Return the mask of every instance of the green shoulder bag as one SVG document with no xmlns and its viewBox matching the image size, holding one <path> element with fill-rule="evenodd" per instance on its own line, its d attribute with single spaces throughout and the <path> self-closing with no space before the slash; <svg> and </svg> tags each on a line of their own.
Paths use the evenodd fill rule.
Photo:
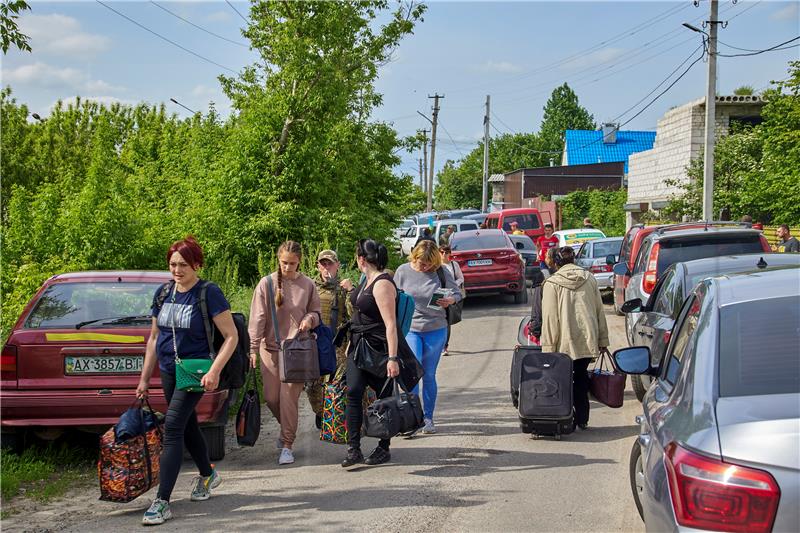
<svg viewBox="0 0 800 533">
<path fill-rule="evenodd" d="M 181 359 L 178 355 L 174 320 L 170 319 L 173 335 L 172 339 L 174 352 L 176 389 L 188 392 L 204 392 L 205 389 L 201 383 L 202 378 L 208 373 L 213 363 L 213 359 L 207 358 L 203 358 Z M 175 293 L 177 285 L 173 287 L 171 302 L 175 304 Z"/>
</svg>

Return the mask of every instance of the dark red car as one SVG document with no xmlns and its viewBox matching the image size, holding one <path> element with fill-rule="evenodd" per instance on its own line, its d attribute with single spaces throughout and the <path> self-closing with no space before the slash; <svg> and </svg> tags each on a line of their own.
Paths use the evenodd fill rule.
<svg viewBox="0 0 800 533">
<path fill-rule="evenodd" d="M 465 288 L 468 294 L 495 292 L 513 294 L 515 303 L 524 303 L 527 299 L 525 272 L 525 264 L 521 256 L 512 243 L 505 231 L 498 229 L 489 229 L 485 230 L 473 230 L 454 233 L 451 237 L 452 259 L 458 263 L 464 275 L 465 281 Z"/>
<path fill-rule="evenodd" d="M 52 438 L 68 427 L 103 431 L 117 422 L 120 415 L 136 402 L 135 393 L 151 328 L 151 304 L 158 287 L 172 278 L 168 272 L 104 271 L 61 274 L 47 280 L 24 309 L 3 347 L 0 362 L 0 420 L 4 441 L 13 440 L 27 429 Z M 223 390 L 205 394 L 196 408 L 213 461 L 224 457 L 224 436 L 228 391 Z M 166 413 L 166 403 L 161 388 L 157 366 L 151 381 L 151 406 L 157 410 Z"/>
</svg>

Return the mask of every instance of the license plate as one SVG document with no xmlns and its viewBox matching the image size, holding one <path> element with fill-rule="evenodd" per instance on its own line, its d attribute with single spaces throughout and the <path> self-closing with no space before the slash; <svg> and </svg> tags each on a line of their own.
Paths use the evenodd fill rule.
<svg viewBox="0 0 800 533">
<path fill-rule="evenodd" d="M 477 259 L 475 260 L 469 260 L 467 261 L 467 265 L 471 267 L 478 266 L 484 266 L 493 264 L 491 259 Z"/>
<path fill-rule="evenodd" d="M 143 356 L 137 355 L 130 356 L 69 356 L 65 357 L 65 375 L 106 374 L 136 374 L 141 372 L 143 364 Z"/>
</svg>

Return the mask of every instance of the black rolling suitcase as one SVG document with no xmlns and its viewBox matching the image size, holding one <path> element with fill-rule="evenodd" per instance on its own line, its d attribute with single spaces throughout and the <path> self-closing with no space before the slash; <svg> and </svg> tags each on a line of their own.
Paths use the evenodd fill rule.
<svg viewBox="0 0 800 533">
<path fill-rule="evenodd" d="M 519 365 L 520 377 L 518 407 L 522 433 L 529 433 L 536 437 L 540 435 L 551 435 L 559 441 L 562 435 L 572 433 L 574 429 L 573 396 L 572 392 L 573 382 L 572 360 L 568 355 L 561 353 L 544 353 L 525 347 L 519 347 L 526 352 L 521 356 Z"/>
<path fill-rule="evenodd" d="M 519 396 L 522 368 L 522 362 L 525 356 L 531 353 L 541 353 L 541 347 L 536 345 L 519 345 L 514 349 L 510 372 L 510 391 L 513 407 L 519 407 Z"/>
</svg>

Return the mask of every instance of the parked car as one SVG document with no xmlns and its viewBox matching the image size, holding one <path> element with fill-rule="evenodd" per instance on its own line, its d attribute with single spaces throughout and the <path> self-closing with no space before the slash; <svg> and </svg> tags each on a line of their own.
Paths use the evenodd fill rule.
<svg viewBox="0 0 800 533">
<path fill-rule="evenodd" d="M 465 209 L 451 210 L 448 215 L 452 218 L 466 218 L 471 215 L 480 214 L 480 210 L 476 209 L 469 208 Z"/>
<path fill-rule="evenodd" d="M 501 230 L 475 230 L 455 233 L 451 238 L 452 260 L 457 261 L 464 275 L 466 293 L 470 295 L 478 293 L 497 292 L 513 294 L 515 303 L 527 302 L 527 291 L 525 277 L 525 267 L 519 254 L 506 233 Z"/>
<path fill-rule="evenodd" d="M 637 298 L 624 303 L 622 311 L 639 313 L 639 317 L 632 327 L 632 338 L 634 345 L 649 346 L 652 359 L 651 363 L 654 367 L 661 358 L 671 337 L 671 332 L 682 303 L 696 284 L 704 278 L 735 273 L 749 273 L 764 272 L 768 269 L 778 267 L 800 267 L 800 255 L 774 253 L 716 257 L 695 260 L 674 264 L 666 269 L 654 288 L 648 300 L 644 302 Z M 632 387 L 637 397 L 641 402 L 652 381 L 649 375 L 636 375 L 631 377 Z"/>
<path fill-rule="evenodd" d="M 537 259 L 537 255 L 538 251 L 531 238 L 526 235 L 509 235 L 511 241 L 521 256 L 525 264 L 525 274 L 526 280 L 532 280 L 534 270 L 539 270 L 539 263 Z"/>
<path fill-rule="evenodd" d="M 694 531 L 698 530 L 768 532 L 800 531 L 800 410 L 800 328 L 800 269 L 778 268 L 756 273 L 708 278 L 692 289 L 681 307 L 665 354 L 655 366 L 648 347 L 637 346 L 616 351 L 614 357 L 617 367 L 628 374 L 653 376 L 655 382 L 644 397 L 643 414 L 637 418 L 641 433 L 632 448 L 630 460 L 630 484 L 636 505 L 648 531 Z"/>
<path fill-rule="evenodd" d="M 669 266 L 675 263 L 708 257 L 714 257 L 765 252 L 770 252 L 769 243 L 759 231 L 737 225 L 717 226 L 689 223 L 658 227 L 643 239 L 633 270 L 629 269 L 626 263 L 617 263 L 613 268 L 615 275 L 631 277 L 625 292 L 625 301 L 638 298 L 642 301 L 647 301 L 655 286 L 658 279 Z M 638 318 L 638 312 L 625 313 L 625 328 L 629 344 L 633 346 L 632 327 Z"/>
<path fill-rule="evenodd" d="M 394 237 L 398 240 L 407 232 L 409 228 L 415 225 L 415 222 L 411 219 L 403 219 L 398 226 L 394 231 Z"/>
<path fill-rule="evenodd" d="M 0 421 L 3 441 L 7 445 L 15 440 L 24 440 L 24 433 L 29 431 L 54 439 L 66 428 L 78 428 L 101 432 L 117 422 L 120 415 L 133 404 L 152 323 L 151 308 L 154 296 L 160 286 L 172 278 L 168 272 L 105 271 L 61 274 L 48 279 L 29 302 L 15 324 L 3 348 L 0 369 Z M 196 409 L 213 461 L 225 457 L 224 437 L 228 390 L 219 390 L 204 394 Z M 151 384 L 150 402 L 153 408 L 165 413 L 167 406 L 160 386 L 160 376 L 156 367 Z"/>
<path fill-rule="evenodd" d="M 617 261 L 623 237 L 612 237 L 610 238 L 601 238 L 584 242 L 581 246 L 576 256 L 575 261 L 576 264 L 592 272 L 598 284 L 600 291 L 613 289 L 613 276 L 612 267 Z"/>
<path fill-rule="evenodd" d="M 434 222 L 432 234 L 438 245 L 438 239 L 440 235 L 444 233 L 449 225 L 455 225 L 457 231 L 478 230 L 478 225 L 475 221 L 467 219 L 445 219 Z M 408 257 L 422 234 L 424 228 L 431 228 L 428 224 L 411 226 L 407 231 L 400 239 L 400 254 Z"/>
<path fill-rule="evenodd" d="M 400 247 L 399 251 L 401 256 L 408 256 L 422 234 L 424 228 L 429 228 L 428 224 L 418 224 L 410 227 L 400 238 Z"/>
<path fill-rule="evenodd" d="M 476 214 L 466 215 L 461 218 L 463 218 L 475 221 L 478 225 L 479 226 L 485 222 L 486 218 L 488 215 L 488 213 L 474 213 Z"/>
<path fill-rule="evenodd" d="M 643 224 L 635 224 L 625 233 L 617 262 L 626 263 L 629 271 L 633 271 L 634 263 L 644 238 L 660 226 L 646 226 Z M 630 279 L 630 275 L 621 275 L 613 274 L 613 307 L 616 314 L 622 315 L 621 307 L 625 300 L 625 291 Z"/>
<path fill-rule="evenodd" d="M 606 238 L 606 236 L 601 230 L 592 228 L 581 228 L 579 229 L 570 229 L 555 231 L 553 235 L 557 237 L 559 241 L 558 247 L 571 246 L 577 254 L 583 243 L 598 239 Z"/>
<path fill-rule="evenodd" d="M 511 222 L 517 222 L 518 229 L 522 231 L 533 240 L 544 234 L 542 218 L 538 210 L 533 208 L 512 208 L 492 212 L 487 215 L 485 222 L 488 229 L 502 229 L 509 233 L 511 232 Z"/>
<path fill-rule="evenodd" d="M 449 226 L 456 226 L 455 232 L 462 231 L 478 230 L 478 225 L 474 220 L 459 218 L 450 218 L 437 221 L 435 225 L 435 231 L 434 236 L 438 244 L 440 237 L 445 234 Z"/>
</svg>

